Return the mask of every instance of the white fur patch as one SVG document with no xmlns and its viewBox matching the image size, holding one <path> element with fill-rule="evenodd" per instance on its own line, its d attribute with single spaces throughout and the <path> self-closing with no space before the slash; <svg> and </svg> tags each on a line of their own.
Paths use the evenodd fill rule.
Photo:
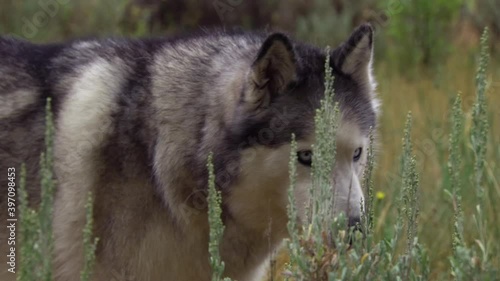
<svg viewBox="0 0 500 281">
<path fill-rule="evenodd" d="M 97 166 L 99 154 L 99 149 L 112 130 L 111 114 L 116 110 L 116 98 L 124 79 L 124 75 L 120 69 L 120 61 L 111 62 L 98 58 L 94 63 L 79 70 L 80 75 L 70 81 L 70 91 L 64 103 L 60 114 L 55 143 L 56 173 L 59 182 L 57 198 L 54 207 L 54 223 L 56 276 L 62 278 L 57 280 L 67 280 L 79 275 L 83 262 L 83 253 L 82 244 L 74 241 L 82 241 L 82 232 L 85 222 L 85 204 L 88 194 L 95 185 L 100 168 Z"/>
</svg>

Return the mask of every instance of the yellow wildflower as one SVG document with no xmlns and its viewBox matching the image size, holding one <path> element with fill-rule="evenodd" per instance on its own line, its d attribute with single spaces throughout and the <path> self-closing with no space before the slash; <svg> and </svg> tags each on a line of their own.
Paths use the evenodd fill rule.
<svg viewBox="0 0 500 281">
<path fill-rule="evenodd" d="M 380 191 L 379 191 L 377 192 L 376 193 L 376 198 L 379 200 L 383 200 L 385 198 L 386 194 L 384 192 Z"/>
</svg>

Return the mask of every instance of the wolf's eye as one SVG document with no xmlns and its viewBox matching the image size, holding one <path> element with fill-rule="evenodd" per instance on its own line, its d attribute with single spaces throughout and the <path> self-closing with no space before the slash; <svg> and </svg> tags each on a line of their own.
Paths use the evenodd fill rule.
<svg viewBox="0 0 500 281">
<path fill-rule="evenodd" d="M 298 161 L 303 165 L 307 166 L 311 166 L 313 153 L 311 150 L 305 150 L 297 152 Z"/>
<path fill-rule="evenodd" d="M 353 158 L 354 162 L 355 162 L 359 161 L 362 153 L 362 147 L 357 148 L 354 152 L 354 154 Z"/>
</svg>

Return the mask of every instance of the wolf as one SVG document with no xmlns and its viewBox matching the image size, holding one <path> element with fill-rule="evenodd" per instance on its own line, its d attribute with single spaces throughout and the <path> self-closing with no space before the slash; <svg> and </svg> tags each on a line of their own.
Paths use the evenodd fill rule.
<svg viewBox="0 0 500 281">
<path fill-rule="evenodd" d="M 208 251 L 209 229 L 207 214 L 207 156 L 212 152 L 217 189 L 222 193 L 222 218 L 225 228 L 220 244 L 220 255 L 225 264 L 224 275 L 240 281 L 259 280 L 267 260 L 287 236 L 287 213 L 291 135 L 297 138 L 297 185 L 293 194 L 301 216 L 311 182 L 310 170 L 314 152 L 314 115 L 324 96 L 325 59 L 329 55 L 334 77 L 335 100 L 340 106 L 340 120 L 336 138 L 337 154 L 332 174 L 336 213 L 345 212 L 351 224 L 359 222 L 362 210 L 363 193 L 360 180 L 366 162 L 370 131 L 377 128 L 378 104 L 372 72 L 373 30 L 368 23 L 356 28 L 345 42 L 331 51 L 298 41 L 283 33 L 231 31 L 206 31 L 179 37 L 147 39 L 86 39 L 57 44 L 37 45 L 11 38 L 0 38 L 0 121 L 1 221 L 5 222 L 8 167 L 19 171 L 22 163 L 26 165 L 30 203 L 36 208 L 40 200 L 38 168 L 40 154 L 44 149 L 45 101 L 50 97 L 55 124 L 54 145 L 54 173 L 57 185 L 53 209 L 54 253 L 54 276 L 57 281 L 78 280 L 84 264 L 83 229 L 86 222 L 85 204 L 90 193 L 93 197 L 93 236 L 99 238 L 92 280 L 134 280 L 169 281 L 210 280 L 211 270 Z M 6 270 L 7 235 L 1 230 L 1 280 L 13 280 L 13 274 Z"/>
</svg>

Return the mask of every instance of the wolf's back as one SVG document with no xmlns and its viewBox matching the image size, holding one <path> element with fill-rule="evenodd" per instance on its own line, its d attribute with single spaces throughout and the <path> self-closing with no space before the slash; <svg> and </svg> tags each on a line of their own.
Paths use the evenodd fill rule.
<svg viewBox="0 0 500 281">
<path fill-rule="evenodd" d="M 215 32 L 179 38 L 138 40 L 112 39 L 74 41 L 63 44 L 38 45 L 12 38 L 0 37 L 0 172 L 12 166 L 19 170 L 22 163 L 26 164 L 28 177 L 27 187 L 32 188 L 31 196 L 37 202 L 39 156 L 43 148 L 45 105 L 50 96 L 56 125 L 58 132 L 62 122 L 95 117 L 102 111 L 110 110 L 111 115 L 93 126 L 104 127 L 106 119 L 113 123 L 110 128 L 119 140 L 136 142 L 148 146 L 155 133 L 156 122 L 168 122 L 172 130 L 186 131 L 185 138 L 173 140 L 186 147 L 185 141 L 200 141 L 194 138 L 200 128 L 195 124 L 203 122 L 205 108 L 210 105 L 207 96 L 216 95 L 220 85 L 227 86 L 222 73 L 242 59 L 244 53 L 256 48 L 263 37 L 257 34 L 229 34 Z M 155 115 L 159 112 L 169 120 L 158 120 Z M 62 112 L 72 104 L 76 105 L 71 112 Z M 1 188 L 5 187 L 5 177 L 0 177 Z M 90 112 L 85 110 L 89 107 L 96 107 Z M 110 103 L 111 109 L 106 107 L 106 101 Z M 102 140 L 90 140 L 94 143 Z"/>
<path fill-rule="evenodd" d="M 197 163 L 196 155 L 203 137 L 201 133 L 206 122 L 217 124 L 222 112 L 212 108 L 224 106 L 228 101 L 220 100 L 220 87 L 227 87 L 224 73 L 230 68 L 253 59 L 254 52 L 247 52 L 258 48 L 262 36 L 215 35 L 161 40 L 131 40 L 113 39 L 77 41 L 59 45 L 37 45 L 10 38 L 0 38 L 0 174 L 0 210 L 6 210 L 6 204 L 7 168 L 16 169 L 16 183 L 19 184 L 20 170 L 23 162 L 27 169 L 27 186 L 32 206 L 38 206 L 40 194 L 38 174 L 40 155 L 44 148 L 45 114 L 46 101 L 50 96 L 56 128 L 54 155 L 56 178 L 59 191 L 56 197 L 55 216 L 68 216 L 55 221 L 84 221 L 84 211 L 79 204 L 88 192 L 96 194 L 95 210 L 104 218 L 125 217 L 128 209 L 131 216 L 145 224 L 150 218 L 143 217 L 133 210 L 164 208 L 160 202 L 151 202 L 143 206 L 144 202 L 157 197 L 153 188 L 153 166 L 157 166 L 159 160 L 169 181 L 179 183 L 172 192 L 171 197 L 182 197 L 191 192 L 187 187 L 197 185 L 198 168 L 205 169 L 204 161 Z M 82 224 L 55 223 L 55 235 L 65 234 L 60 241 L 80 241 Z M 56 263 L 71 259 L 74 263 L 65 263 L 65 269 L 77 272 L 78 258 L 73 258 L 76 243 L 62 244 Z M 3 275 L 6 270 L 6 236 L 0 236 L 0 280 L 9 280 L 12 274 Z M 97 232 L 110 223 L 108 218 L 102 221 L 96 217 Z M 139 192 L 134 198 L 146 198 L 132 202 L 139 205 L 122 205 L 133 197 L 135 192 Z M 130 234 L 121 233 L 125 238 L 141 231 L 129 227 Z M 155 147 L 160 135 L 166 149 Z M 155 149 L 165 154 L 168 158 L 155 157 Z M 5 212 L 0 212 L 0 220 L 5 221 Z M 100 237 L 108 236 L 107 232 L 95 234 Z M 213 113 L 206 113 L 209 107 Z"/>
</svg>

